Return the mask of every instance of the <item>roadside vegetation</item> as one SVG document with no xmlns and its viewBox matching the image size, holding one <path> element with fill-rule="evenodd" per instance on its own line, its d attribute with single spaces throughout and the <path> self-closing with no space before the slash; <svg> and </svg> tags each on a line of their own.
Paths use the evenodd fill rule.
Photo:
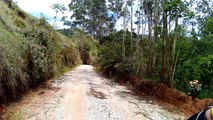
<svg viewBox="0 0 213 120">
<path fill-rule="evenodd" d="M 77 65 L 81 62 L 75 43 L 71 39 L 64 36 L 58 32 L 52 27 L 49 25 L 44 17 L 38 19 L 26 13 L 19 8 L 15 3 L 11 2 L 11 3 L 0 1 L 0 103 L 5 104 L 10 101 L 19 99 L 22 95 L 24 93 L 31 88 L 35 88 L 42 83 L 47 80 L 52 78 L 57 75 L 61 74 L 68 68 L 73 67 Z"/>
<path fill-rule="evenodd" d="M 82 64 L 92 64 L 94 65 L 96 60 L 97 54 L 97 47 L 98 43 L 96 39 L 90 35 L 77 28 L 73 28 L 69 29 L 63 29 L 57 30 L 62 34 L 63 34 L 72 40 L 75 44 L 78 51 L 78 53 L 82 61 Z"/>
</svg>

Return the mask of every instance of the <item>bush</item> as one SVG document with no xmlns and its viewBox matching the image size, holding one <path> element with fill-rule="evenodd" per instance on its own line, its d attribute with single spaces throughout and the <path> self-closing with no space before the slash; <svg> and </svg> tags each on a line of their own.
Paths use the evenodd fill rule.
<svg viewBox="0 0 213 120">
<path fill-rule="evenodd" d="M 26 49 L 26 44 L 23 40 L 23 43 L 20 39 L 19 40 L 20 36 L 17 36 L 17 38 L 10 34 L 10 32 L 6 31 L 5 30 L 0 28 L 0 30 L 3 35 L 4 36 L 0 35 L 1 39 L 0 40 L 0 62 L 1 66 L 0 67 L 0 85 L 1 83 L 0 90 L 0 103 L 4 103 L 9 100 L 13 100 L 19 98 L 21 93 L 27 90 L 29 85 L 28 76 L 25 71 L 26 69 L 25 61 L 22 57 L 23 54 Z"/>
<path fill-rule="evenodd" d="M 73 34 L 72 39 L 76 42 L 78 51 L 80 55 L 81 61 L 82 59 L 83 64 L 93 64 L 95 61 L 96 53 L 97 55 L 96 41 L 93 37 L 85 33 L 80 30 L 76 28 L 71 30 L 71 32 L 72 36 Z M 64 34 L 66 34 L 65 32 Z"/>
<path fill-rule="evenodd" d="M 185 73 L 182 75 L 183 79 L 188 80 L 200 80 L 201 84 L 202 82 L 204 86 L 206 85 L 210 85 L 212 80 L 213 72 L 212 73 L 213 61 L 213 55 L 209 55 L 205 56 L 198 56 L 192 59 L 187 60 L 183 63 L 182 68 L 182 73 Z"/>
<path fill-rule="evenodd" d="M 125 31 L 118 31 L 120 32 L 113 33 L 100 39 L 100 44 L 98 50 L 98 56 L 96 60 L 101 69 L 102 69 L 108 72 L 109 74 L 118 76 L 122 75 L 125 76 L 129 76 L 133 74 L 137 73 L 139 64 L 141 64 L 141 58 L 137 59 L 139 58 L 135 55 L 139 53 L 138 49 L 139 51 L 140 46 L 136 47 L 136 43 L 135 39 L 137 38 L 133 38 L 132 43 L 133 43 L 133 47 L 132 50 L 130 46 L 131 42 L 130 35 L 131 33 L 127 31 L 126 34 L 126 38 L 124 42 L 124 46 L 123 45 L 123 32 Z M 124 48 L 125 46 L 125 51 L 123 51 L 123 46 Z M 125 58 L 124 56 L 125 53 Z"/>
<path fill-rule="evenodd" d="M 51 63 L 52 62 L 50 58 L 51 58 L 52 53 L 53 53 L 50 46 L 49 47 L 49 43 L 51 43 L 50 38 L 48 38 L 47 33 L 41 29 L 41 30 L 32 29 L 27 31 L 23 34 L 26 35 L 23 37 L 27 38 L 28 42 L 27 57 L 27 61 L 28 73 L 30 76 L 30 80 L 32 80 L 33 86 L 39 84 L 45 80 L 50 78 L 53 77 L 54 74 L 52 70 L 53 67 Z"/>
<path fill-rule="evenodd" d="M 207 89 L 202 90 L 200 94 L 199 93 L 199 98 L 203 99 L 204 98 L 213 98 L 213 91 L 212 93 L 213 86 L 211 86 Z"/>
<path fill-rule="evenodd" d="M 62 58 L 63 64 L 69 67 L 72 67 L 78 64 L 79 64 L 80 58 L 78 54 L 78 52 L 75 47 L 71 44 L 67 44 L 69 45 L 64 45 L 62 51 L 62 55 L 63 57 Z"/>
<path fill-rule="evenodd" d="M 185 84 L 187 83 L 182 81 L 200 80 L 199 81 L 200 84 L 201 82 L 202 88 L 201 86 L 202 89 L 200 97 L 202 98 L 211 97 L 209 96 L 213 97 L 211 91 L 208 90 L 210 90 L 213 83 L 213 55 L 201 55 L 187 60 L 183 62 L 181 66 L 177 66 L 181 68 L 179 68 L 176 74 L 180 74 L 181 72 L 181 80 L 177 80 L 177 79 L 173 82 L 175 83 L 174 85 L 177 89 L 182 91 L 187 92 L 189 91 L 189 87 Z"/>
</svg>

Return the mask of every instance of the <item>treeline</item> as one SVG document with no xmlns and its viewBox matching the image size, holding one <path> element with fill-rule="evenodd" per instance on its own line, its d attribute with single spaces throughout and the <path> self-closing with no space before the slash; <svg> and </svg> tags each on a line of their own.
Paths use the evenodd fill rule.
<svg viewBox="0 0 213 120">
<path fill-rule="evenodd" d="M 28 14 L 23 11 L 13 2 L 9 4 L 6 2 L 0 1 L 0 104 L 6 104 L 8 101 L 15 100 L 21 97 L 23 93 L 24 93 L 31 88 L 35 88 L 43 82 L 53 77 L 61 74 L 66 71 L 67 68 L 73 67 L 80 63 L 80 56 L 78 55 L 78 51 L 75 46 L 77 46 L 72 41 L 72 40 L 62 35 L 58 32 L 54 30 L 54 28 L 49 25 L 44 17 L 43 18 L 37 19 Z"/>
<path fill-rule="evenodd" d="M 213 25 L 213 6 L 211 0 L 195 0 L 191 1 L 177 0 L 126 0 L 96 0 L 84 1 L 72 0 L 69 6 L 69 10 L 73 12 L 71 19 L 63 19 L 65 23 L 73 28 L 78 28 L 87 33 L 95 37 L 98 41 L 98 47 L 96 63 L 104 70 L 108 71 L 109 74 L 119 76 L 127 75 L 130 76 L 138 76 L 143 78 L 155 79 L 172 87 L 188 93 L 191 89 L 196 89 L 202 93 L 198 96 L 202 98 L 206 97 L 213 98 L 213 93 L 211 90 L 213 86 L 213 45 L 212 41 Z M 116 21 L 122 21 L 122 31 L 117 31 L 115 27 L 118 22 Z M 199 84 L 195 87 L 188 85 L 193 80 L 198 80 Z"/>
<path fill-rule="evenodd" d="M 63 29 L 59 29 L 58 31 L 62 34 L 63 34 L 73 40 L 72 41 L 74 44 L 75 42 L 76 47 L 78 51 L 78 53 L 82 62 L 82 64 L 95 64 L 96 59 L 97 55 L 97 46 L 98 44 L 96 40 L 90 35 L 77 28 L 65 29 L 65 28 Z"/>
</svg>

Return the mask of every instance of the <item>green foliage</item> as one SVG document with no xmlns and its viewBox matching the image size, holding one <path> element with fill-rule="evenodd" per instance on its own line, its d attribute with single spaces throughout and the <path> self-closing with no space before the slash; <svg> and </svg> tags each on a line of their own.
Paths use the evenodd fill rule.
<svg viewBox="0 0 213 120">
<path fill-rule="evenodd" d="M 15 19 L 14 23 L 17 27 L 24 28 L 26 27 L 26 24 L 21 20 L 17 18 L 18 19 Z"/>
<path fill-rule="evenodd" d="M 109 72 L 109 73 L 113 73 L 111 75 L 121 74 L 126 76 L 134 74 L 139 70 L 136 69 L 141 69 L 143 63 L 141 63 L 141 58 L 137 57 L 136 54 L 142 54 L 141 51 L 135 50 L 140 48 L 140 46 L 139 45 L 137 49 L 135 46 L 132 50 L 130 46 L 131 42 L 130 35 L 131 33 L 127 31 L 127 33 L 125 41 L 125 59 L 123 56 L 122 50 L 123 46 L 122 45 L 123 39 L 123 35 L 124 31 L 118 31 L 120 32 L 110 34 L 109 36 L 106 36 L 100 39 L 100 45 L 98 49 L 98 51 L 97 62 L 101 69 L 103 69 Z M 134 40 L 136 40 L 136 36 L 134 34 Z M 136 41 L 134 41 L 134 44 L 136 44 Z"/>
<path fill-rule="evenodd" d="M 36 80 L 40 81 L 41 80 L 45 80 L 53 76 L 53 71 L 47 71 L 49 70 L 53 67 L 50 60 L 51 60 L 52 53 L 53 53 L 50 46 L 49 46 L 52 42 L 50 38 L 48 38 L 46 31 L 42 31 L 42 29 L 31 29 L 33 30 L 28 30 L 24 33 L 24 37 L 27 38 L 28 42 L 28 50 L 27 48 L 28 53 L 27 54 L 29 73 L 31 77 L 31 80 L 36 81 Z"/>
<path fill-rule="evenodd" d="M 206 89 L 202 90 L 199 96 L 199 98 L 203 99 L 204 98 L 213 98 L 213 91 L 212 93 L 213 86 L 211 85 L 209 89 Z"/>
<path fill-rule="evenodd" d="M 57 30 L 61 33 L 70 38 L 74 41 L 75 44 L 74 44 L 77 49 L 79 54 L 80 54 L 80 57 L 84 65 L 85 64 L 94 64 L 96 56 L 97 56 L 97 42 L 92 36 L 85 33 L 81 30 L 77 28 L 72 28 L 74 29 L 65 29 Z"/>
<path fill-rule="evenodd" d="M 212 78 L 207 78 L 210 77 L 211 77 L 212 68 L 211 69 L 213 62 L 212 64 L 213 60 L 212 62 L 213 58 L 213 55 L 208 55 L 210 56 L 198 56 L 192 59 L 189 59 L 183 62 L 182 68 L 182 72 L 184 73 L 182 76 L 183 79 L 186 80 L 195 80 L 197 79 L 202 81 L 205 82 L 205 85 L 209 85 Z"/>
<path fill-rule="evenodd" d="M 67 10 L 65 6 L 63 5 L 58 4 L 54 4 L 50 7 L 55 10 L 56 14 L 59 12 L 63 12 L 62 13 Z M 56 17 L 56 16 L 55 15 L 55 17 Z"/>
<path fill-rule="evenodd" d="M 3 102 L 7 100 L 8 99 L 4 97 L 6 96 L 11 99 L 15 99 L 16 98 L 19 96 L 19 92 L 22 92 L 29 88 L 28 87 L 29 82 L 27 80 L 28 75 L 25 72 L 25 67 L 26 69 L 25 62 L 22 58 L 21 58 L 25 48 L 24 44 L 26 43 L 22 42 L 21 43 L 21 39 L 18 39 L 13 36 L 11 36 L 11 33 L 2 29 L 1 28 L 1 33 L 4 33 L 1 35 L 0 46 L 0 57 L 1 55 L 0 62 L 1 63 L 0 70 L 0 85 L 1 83 L 0 92 L 0 102 Z"/>
<path fill-rule="evenodd" d="M 84 32 L 86 32 L 94 36 L 99 37 L 111 31 L 115 24 L 112 23 L 113 19 L 112 21 L 113 18 L 108 15 L 108 12 L 106 0 L 94 0 L 86 1 L 72 0 L 69 6 L 70 11 L 73 11 L 73 13 L 71 17 L 72 21 L 71 24 L 72 22 L 71 26 L 74 26 L 84 30 Z"/>
<path fill-rule="evenodd" d="M 62 51 L 61 55 L 62 53 L 62 58 L 63 64 L 69 67 L 71 67 L 75 66 L 80 63 L 81 59 L 80 61 L 80 57 L 76 48 L 72 42 L 70 41 L 73 39 L 68 39 L 66 43 L 66 45 L 65 43 L 62 47 Z"/>
<path fill-rule="evenodd" d="M 183 80 L 177 80 L 177 79 L 172 82 L 172 87 L 173 87 L 178 90 L 183 91 L 187 93 L 187 92 L 191 92 L 189 90 L 189 86 L 187 82 Z"/>
<path fill-rule="evenodd" d="M 73 34 L 72 30 L 71 29 L 67 29 L 63 28 L 65 29 L 59 29 L 58 31 L 62 34 L 63 34 L 68 37 L 71 38 L 72 38 Z"/>
<path fill-rule="evenodd" d="M 108 43 L 108 44 L 101 45 L 99 48 L 98 52 L 98 56 L 97 61 L 101 68 L 105 69 L 106 70 L 111 70 L 115 69 L 114 65 L 115 65 L 121 61 L 122 57 L 121 52 L 122 46 L 119 44 Z"/>
<path fill-rule="evenodd" d="M 201 28 L 202 36 L 205 40 L 212 41 L 213 35 L 213 11 L 212 14 L 207 17 L 206 18 L 202 24 L 201 26 L 203 26 Z"/>
<path fill-rule="evenodd" d="M 175 80 L 173 84 L 177 89 L 186 92 L 190 92 L 187 81 L 195 80 L 199 80 L 199 84 L 200 82 L 202 86 L 202 90 L 199 97 L 202 98 L 213 97 L 212 95 L 211 88 L 213 80 L 213 75 L 212 71 L 213 71 L 212 67 L 213 63 L 213 54 L 212 56 L 213 46 L 212 41 L 209 41 L 205 39 L 199 40 L 197 40 L 193 38 L 189 38 L 182 41 L 183 43 L 182 45 L 181 43 L 179 47 L 180 51 L 180 55 L 178 59 L 177 66 L 175 74 Z M 194 39 L 192 41 L 188 40 L 190 39 Z"/>
<path fill-rule="evenodd" d="M 96 43 L 95 39 L 91 36 L 85 33 L 78 29 L 73 29 L 72 31 L 73 35 L 72 39 L 75 40 L 76 44 L 77 44 L 78 50 L 80 54 L 81 59 L 84 65 L 85 64 L 90 64 L 94 63 L 95 58 L 97 53 Z"/>
</svg>

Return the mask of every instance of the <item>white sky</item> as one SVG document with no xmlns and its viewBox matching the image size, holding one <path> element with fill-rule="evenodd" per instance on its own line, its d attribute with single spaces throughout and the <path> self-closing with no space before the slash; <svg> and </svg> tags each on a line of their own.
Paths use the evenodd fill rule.
<svg viewBox="0 0 213 120">
<path fill-rule="evenodd" d="M 51 7 L 53 4 L 57 3 L 65 5 L 65 6 L 68 9 L 68 4 L 72 1 L 70 0 L 14 0 L 12 1 L 16 2 L 19 7 L 30 14 L 38 18 L 40 18 L 40 14 L 43 13 L 50 23 L 52 26 L 54 21 L 53 19 L 56 13 L 55 12 Z M 55 25 L 58 28 L 66 28 L 66 26 L 63 26 L 63 22 L 60 21 L 63 15 L 60 13 L 58 15 L 58 19 Z M 122 26 L 123 20 L 121 19 L 119 19 L 115 27 L 116 27 L 117 31 L 118 30 L 122 29 L 124 27 Z M 71 13 L 67 10 L 64 15 L 70 17 L 71 15 Z M 135 4 L 134 8 L 134 12 L 137 7 Z M 136 18 L 134 18 L 134 22 L 136 21 Z M 134 28 L 136 28 L 136 25 L 134 24 Z M 128 26 L 130 26 L 129 24 Z"/>
<path fill-rule="evenodd" d="M 68 4 L 72 1 L 70 0 L 12 0 L 17 3 L 20 8 L 32 15 L 38 18 L 39 18 L 41 13 L 42 13 L 47 17 L 49 22 L 51 23 L 49 24 L 53 24 L 53 19 L 56 13 L 55 12 L 51 7 L 52 5 L 56 3 L 63 4 L 64 4 L 66 8 L 67 7 L 68 10 Z M 58 21 L 56 22 L 56 26 L 60 28 L 64 28 L 63 24 L 63 22 Z M 64 15 L 69 16 L 67 17 L 71 16 L 71 13 L 67 12 L 66 11 Z M 63 15 L 61 13 L 59 13 L 58 18 L 59 20 Z"/>
</svg>

